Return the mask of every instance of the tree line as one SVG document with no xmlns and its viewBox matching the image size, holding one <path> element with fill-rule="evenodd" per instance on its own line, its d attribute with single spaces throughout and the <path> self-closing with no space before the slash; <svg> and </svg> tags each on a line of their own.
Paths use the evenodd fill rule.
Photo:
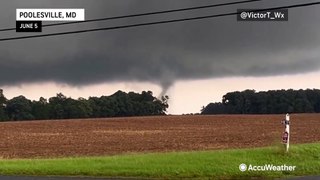
<svg viewBox="0 0 320 180">
<path fill-rule="evenodd" d="M 274 90 L 258 92 L 254 90 L 248 90 L 242 91 L 230 92 L 224 95 L 221 102 L 211 103 L 201 109 L 201 114 L 270 114 L 293 113 L 320 113 L 320 90 L 316 89 L 296 90 L 288 89 L 290 90 Z"/>
<path fill-rule="evenodd" d="M 0 121 L 32 120 L 59 119 L 88 118 L 117 117 L 130 116 L 164 115 L 168 107 L 168 96 L 163 96 L 159 99 L 153 96 L 152 91 L 143 91 L 141 94 L 132 92 L 126 93 L 127 92 L 118 91 L 112 95 L 108 96 L 94 97 L 73 99 L 64 95 L 60 92 L 54 97 L 49 98 L 48 100 L 42 97 L 37 101 L 32 101 L 23 96 L 19 96 L 8 100 L 4 95 L 2 89 L 0 89 Z"/>
</svg>

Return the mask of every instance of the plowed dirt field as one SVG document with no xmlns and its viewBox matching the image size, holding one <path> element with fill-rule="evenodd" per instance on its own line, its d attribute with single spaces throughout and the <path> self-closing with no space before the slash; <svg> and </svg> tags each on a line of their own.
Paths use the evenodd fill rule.
<svg viewBox="0 0 320 180">
<path fill-rule="evenodd" d="M 23 121 L 25 122 L 4 122 L 0 123 L 0 158 L 20 158 L 82 156 L 90 156 L 119 154 L 135 152 L 154 152 L 177 151 L 202 150 L 257 147 L 274 145 L 281 143 L 281 136 L 284 128 L 280 121 L 284 119 L 284 115 L 217 115 L 213 116 L 166 116 L 146 117 L 116 118 L 73 120 Z M 320 114 L 299 114 L 291 116 L 291 143 L 295 144 L 299 143 L 320 142 Z"/>
</svg>

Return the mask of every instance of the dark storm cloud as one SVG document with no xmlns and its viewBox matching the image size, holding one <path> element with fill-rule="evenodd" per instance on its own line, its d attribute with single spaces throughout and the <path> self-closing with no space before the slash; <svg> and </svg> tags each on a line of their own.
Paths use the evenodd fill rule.
<svg viewBox="0 0 320 180">
<path fill-rule="evenodd" d="M 102 32 L 6 42 L 0 42 L 0 85 L 16 85 L 22 83 L 51 81 L 79 86 L 111 81 L 147 81 L 159 84 L 166 90 L 175 80 L 211 78 L 230 76 L 268 76 L 286 74 L 304 73 L 318 70 L 320 66 L 319 59 L 320 51 L 320 7 L 309 7 L 289 11 L 289 22 L 237 22 L 235 17 L 226 17 L 189 22 L 119 30 L 115 31 Z M 198 1 L 128 0 L 124 1 L 115 0 L 111 1 L 97 0 L 78 1 L 46 0 L 9 0 L 1 3 L 0 10 L 0 15 L 1 28 L 13 26 L 15 22 L 15 8 L 86 8 L 86 18 L 102 17 L 135 13 L 208 4 L 212 4 L 212 1 Z M 217 14 L 223 12 L 234 12 L 238 7 L 233 7 L 204 10 L 166 15 L 129 19 L 84 25 L 76 25 L 44 29 L 44 33 L 109 26 L 174 18 L 212 14 Z M 289 4 L 302 3 L 306 1 L 266 1 L 238 6 L 240 8 L 262 8 Z M 0 37 L 23 35 L 28 34 L 0 33 Z"/>
</svg>

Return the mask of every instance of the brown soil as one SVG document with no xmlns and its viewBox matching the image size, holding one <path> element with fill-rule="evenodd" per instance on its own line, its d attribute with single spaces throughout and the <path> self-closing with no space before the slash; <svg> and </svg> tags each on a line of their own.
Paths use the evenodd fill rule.
<svg viewBox="0 0 320 180">
<path fill-rule="evenodd" d="M 40 121 L 18 122 L 8 122 L 0 123 L 0 158 L 19 158 L 52 157 L 77 156 L 89 156 L 118 154 L 136 152 L 153 152 L 176 151 L 201 150 L 257 147 L 275 145 L 281 143 L 281 136 L 284 128 L 281 122 L 285 115 L 218 115 L 216 116 L 168 116 L 146 117 L 120 118 L 93 119 L 83 120 L 60 120 Z M 293 144 L 301 143 L 320 142 L 320 114 L 300 114 L 291 116 L 291 135 L 290 139 Z"/>
</svg>

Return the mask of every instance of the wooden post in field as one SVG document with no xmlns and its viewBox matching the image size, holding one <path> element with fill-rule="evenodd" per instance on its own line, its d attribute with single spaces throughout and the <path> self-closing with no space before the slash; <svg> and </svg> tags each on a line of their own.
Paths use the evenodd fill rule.
<svg viewBox="0 0 320 180">
<path fill-rule="evenodd" d="M 282 142 L 285 146 L 286 153 L 287 152 L 289 151 L 289 147 L 290 133 L 290 117 L 288 113 L 287 113 L 285 118 L 286 119 L 282 121 L 282 125 L 283 124 L 285 125 L 285 129 L 282 137 Z"/>
</svg>

